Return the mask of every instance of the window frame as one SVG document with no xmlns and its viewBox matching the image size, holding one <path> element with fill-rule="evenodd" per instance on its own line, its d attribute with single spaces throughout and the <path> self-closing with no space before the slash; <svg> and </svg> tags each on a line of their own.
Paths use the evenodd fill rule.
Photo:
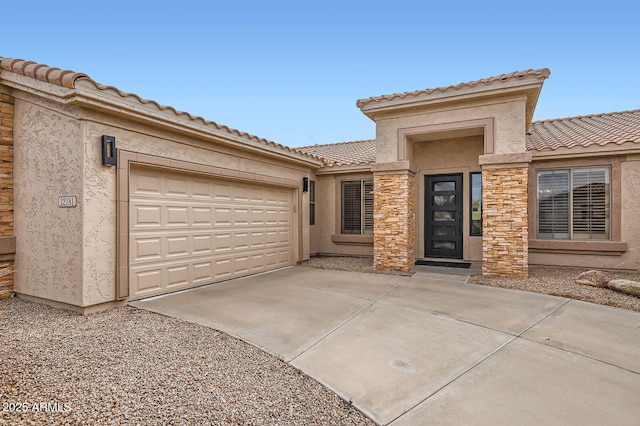
<svg viewBox="0 0 640 426">
<path fill-rule="evenodd" d="M 311 225 L 315 225 L 315 214 L 316 200 L 315 202 L 316 194 L 316 190 L 315 181 L 310 179 L 309 184 L 309 224 Z"/>
<path fill-rule="evenodd" d="M 470 172 L 469 175 L 469 236 L 475 237 L 483 235 L 482 204 L 482 172 Z M 481 232 L 477 233 L 473 231 L 474 226 L 473 213 L 474 194 L 473 193 L 473 180 L 474 176 L 478 176 L 480 180 L 480 200 L 479 198 L 480 206 L 480 231 Z"/>
<path fill-rule="evenodd" d="M 614 241 L 614 228 L 613 223 L 615 219 L 613 209 L 613 200 L 614 184 L 612 180 L 612 166 L 608 164 L 600 164 L 596 165 L 584 165 L 568 167 L 546 168 L 535 169 L 535 212 L 536 216 L 535 227 L 535 234 L 537 239 L 553 241 L 566 241 L 587 242 L 592 241 L 597 242 L 610 241 Z M 575 174 L 586 171 L 591 172 L 604 172 L 603 206 L 604 210 L 604 231 L 601 238 L 598 233 L 592 230 L 588 232 L 576 230 L 576 210 L 575 206 L 576 192 Z M 547 233 L 540 233 L 540 226 L 541 215 L 540 204 L 540 176 L 544 174 L 560 174 L 565 171 L 568 177 L 567 182 L 567 199 L 566 203 L 567 217 L 567 232 L 557 232 L 558 236 L 554 236 L 555 232 Z M 576 237 L 576 233 L 584 236 L 582 237 Z"/>
<path fill-rule="evenodd" d="M 352 235 L 373 236 L 373 202 L 374 198 L 373 191 L 373 179 L 361 178 L 363 179 L 354 179 L 342 180 L 340 183 L 340 235 Z M 350 229 L 345 229 L 345 220 L 347 215 L 345 213 L 346 204 L 345 193 L 345 186 L 357 184 L 359 184 L 360 199 L 359 202 L 359 229 L 357 232 L 354 227 Z M 355 212 L 351 212 L 351 215 L 356 216 Z"/>
</svg>

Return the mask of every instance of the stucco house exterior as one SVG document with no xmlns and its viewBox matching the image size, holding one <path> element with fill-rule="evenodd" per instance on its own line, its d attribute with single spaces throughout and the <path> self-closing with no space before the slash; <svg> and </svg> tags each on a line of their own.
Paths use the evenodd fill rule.
<svg viewBox="0 0 640 426">
<path fill-rule="evenodd" d="M 142 298 L 293 265 L 318 254 L 372 256 L 376 268 L 410 270 L 417 260 L 442 259 L 482 263 L 483 274 L 526 277 L 529 264 L 564 265 L 632 269 L 640 267 L 640 110 L 531 122 L 548 69 L 528 70 L 446 87 L 361 99 L 356 104 L 376 125 L 376 139 L 296 148 L 286 147 L 95 82 L 86 75 L 18 59 L 0 58 L 0 262 L 15 273 L 3 275 L 0 291 L 88 313 Z"/>
</svg>

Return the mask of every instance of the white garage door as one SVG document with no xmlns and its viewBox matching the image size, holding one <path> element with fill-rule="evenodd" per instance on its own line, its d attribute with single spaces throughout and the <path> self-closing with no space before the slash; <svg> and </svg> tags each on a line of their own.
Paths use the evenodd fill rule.
<svg viewBox="0 0 640 426">
<path fill-rule="evenodd" d="M 270 270 L 293 264 L 294 231 L 293 226 L 293 189 L 233 181 L 156 169 L 132 168 L 130 176 L 129 210 L 129 299 L 135 299 Z"/>
</svg>

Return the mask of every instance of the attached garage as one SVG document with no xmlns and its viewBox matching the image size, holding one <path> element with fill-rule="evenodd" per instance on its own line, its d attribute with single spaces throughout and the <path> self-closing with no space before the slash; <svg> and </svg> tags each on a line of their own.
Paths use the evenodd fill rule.
<svg viewBox="0 0 640 426">
<path fill-rule="evenodd" d="M 129 176 L 129 231 L 128 235 L 129 279 L 129 300 L 156 295 L 288 266 L 294 263 L 295 234 L 294 229 L 294 189 L 286 187 L 193 174 L 163 168 L 132 167 Z"/>
<path fill-rule="evenodd" d="M 0 119 L 4 120 L 0 137 L 9 193 L 0 224 L 5 223 L 5 238 L 0 245 L 12 258 L 15 272 L 11 290 L 19 295 L 85 313 L 126 305 L 127 301 L 157 295 L 291 266 L 310 257 L 309 195 L 306 183 L 314 178 L 313 171 L 325 164 L 321 158 L 169 107 L 97 82 L 83 74 L 16 59 L 0 58 Z"/>
</svg>

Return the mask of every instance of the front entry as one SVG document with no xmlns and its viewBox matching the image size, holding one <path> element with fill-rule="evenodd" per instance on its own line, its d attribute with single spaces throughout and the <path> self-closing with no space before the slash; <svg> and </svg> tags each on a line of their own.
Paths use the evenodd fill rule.
<svg viewBox="0 0 640 426">
<path fill-rule="evenodd" d="M 425 175 L 425 257 L 454 258 L 462 258 L 462 174 L 449 174 L 445 175 Z"/>
</svg>

